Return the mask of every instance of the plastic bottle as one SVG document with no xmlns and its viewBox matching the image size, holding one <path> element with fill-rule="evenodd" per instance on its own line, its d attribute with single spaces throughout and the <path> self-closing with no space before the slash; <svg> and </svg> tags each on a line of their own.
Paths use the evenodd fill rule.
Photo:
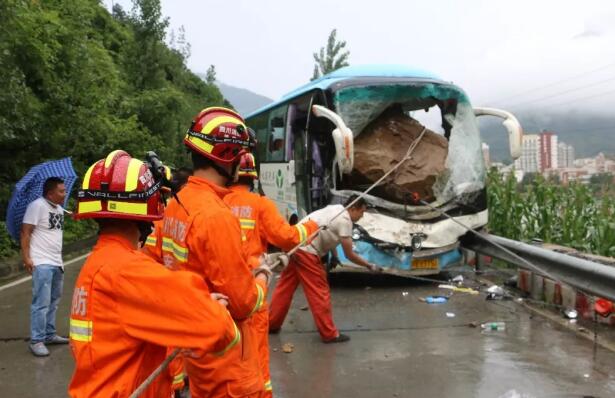
<svg viewBox="0 0 615 398">
<path fill-rule="evenodd" d="M 505 322 L 489 322 L 481 324 L 481 329 L 485 330 L 486 331 L 502 331 L 506 329 L 506 327 Z"/>
<path fill-rule="evenodd" d="M 448 298 L 441 296 L 428 296 L 430 297 L 426 297 L 425 301 L 429 304 L 433 304 L 444 303 L 448 301 Z"/>
</svg>

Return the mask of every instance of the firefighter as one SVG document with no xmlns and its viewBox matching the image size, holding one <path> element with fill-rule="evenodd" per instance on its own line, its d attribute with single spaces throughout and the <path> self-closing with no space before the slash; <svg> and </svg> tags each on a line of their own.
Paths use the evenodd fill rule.
<svg viewBox="0 0 615 398">
<path fill-rule="evenodd" d="M 203 279 L 189 272 L 170 272 L 137 249 L 151 230 L 151 223 L 162 218 L 163 212 L 160 185 L 146 163 L 130 157 L 126 152 L 118 150 L 92 165 L 84 176 L 82 188 L 78 195 L 76 219 L 93 218 L 100 226 L 98 241 L 83 267 L 76 281 L 70 317 L 70 343 L 76 366 L 68 391 L 71 397 L 128 397 L 164 360 L 169 346 L 201 349 L 207 352 L 223 352 L 239 342 L 239 332 L 226 308 L 211 298 L 209 290 Z M 154 384 L 144 392 L 144 397 L 157 397 L 162 385 Z"/>
<path fill-rule="evenodd" d="M 194 350 L 191 355 L 185 355 L 184 360 L 192 397 L 260 397 L 264 390 L 264 383 L 258 361 L 256 340 L 247 322 L 248 318 L 261 309 L 264 305 L 270 274 L 269 268 L 264 264 L 253 269 L 248 264 L 242 252 L 240 225 L 222 199 L 230 192 L 226 186 L 235 180 L 240 157 L 249 145 L 249 135 L 244 121 L 239 115 L 230 109 L 216 107 L 204 109 L 196 116 L 184 139 L 185 144 L 191 152 L 193 167 L 193 175 L 175 198 L 169 201 L 158 235 L 149 240 L 148 247 L 159 247 L 164 265 L 172 269 L 188 270 L 202 277 L 213 292 L 221 293 L 228 297 L 228 309 L 241 331 L 242 344 L 230 349 L 221 357 Z"/>
<path fill-rule="evenodd" d="M 345 256 L 354 263 L 377 273 L 380 269 L 364 259 L 353 251 L 352 236 L 353 223 L 361 219 L 367 207 L 366 201 L 360 197 L 348 210 L 344 209 L 358 198 L 355 194 L 348 199 L 345 205 L 330 205 L 309 214 L 307 218 L 312 220 L 325 227 L 309 244 L 301 248 L 291 256 L 289 264 L 282 272 L 272 296 L 270 307 L 269 329 L 270 333 L 277 333 L 280 329 L 289 310 L 293 295 L 298 285 L 301 284 L 322 340 L 326 343 L 336 343 L 348 341 L 350 337 L 340 333 L 333 323 L 330 294 L 330 290 L 324 265 L 321 258 L 333 250 L 341 243 Z"/>
<path fill-rule="evenodd" d="M 246 153 L 241 157 L 238 174 L 238 182 L 230 187 L 231 193 L 225 196 L 224 202 L 229 205 L 234 215 L 239 218 L 245 255 L 249 258 L 250 265 L 259 266 L 259 260 L 266 251 L 268 243 L 285 251 L 290 250 L 297 245 L 305 242 L 309 236 L 318 229 L 318 225 L 313 221 L 309 220 L 303 223 L 292 226 L 288 224 L 278 211 L 274 203 L 267 198 L 251 191 L 254 182 L 258 177 L 254 156 L 250 153 Z M 268 313 L 266 306 L 254 314 L 249 323 L 257 335 L 259 356 L 261 368 L 265 382 L 266 397 L 272 396 L 272 389 L 269 370 Z"/>
</svg>

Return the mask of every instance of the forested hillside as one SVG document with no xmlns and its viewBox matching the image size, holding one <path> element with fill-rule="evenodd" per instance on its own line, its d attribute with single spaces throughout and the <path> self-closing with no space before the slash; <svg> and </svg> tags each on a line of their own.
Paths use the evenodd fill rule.
<svg viewBox="0 0 615 398">
<path fill-rule="evenodd" d="M 50 159 L 71 156 L 78 173 L 82 174 L 87 166 L 114 149 L 121 148 L 141 158 L 146 150 L 156 150 L 167 163 L 179 165 L 186 161 L 181 139 L 193 116 L 205 106 L 220 105 L 225 102 L 218 88 L 204 82 L 185 67 L 190 46 L 181 37 L 177 38 L 173 49 L 166 44 L 168 21 L 161 16 L 159 0 L 135 0 L 134 10 L 127 12 L 116 6 L 111 14 L 96 0 L 0 0 L 0 170 L 0 219 L 4 218 L 6 205 L 15 182 L 34 164 Z"/>
</svg>

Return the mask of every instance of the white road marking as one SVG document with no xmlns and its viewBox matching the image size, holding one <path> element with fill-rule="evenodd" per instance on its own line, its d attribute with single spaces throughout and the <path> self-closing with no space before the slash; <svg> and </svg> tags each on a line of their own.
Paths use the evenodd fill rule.
<svg viewBox="0 0 615 398">
<path fill-rule="evenodd" d="M 14 281 L 5 285 L 1 286 L 0 287 L 0 291 L 6 290 L 7 289 L 11 287 L 19 285 L 32 279 L 32 276 L 30 275 Z M 67 266 L 82 260 L 91 254 L 89 252 L 85 254 L 80 256 L 79 256 L 64 263 L 64 266 Z"/>
</svg>

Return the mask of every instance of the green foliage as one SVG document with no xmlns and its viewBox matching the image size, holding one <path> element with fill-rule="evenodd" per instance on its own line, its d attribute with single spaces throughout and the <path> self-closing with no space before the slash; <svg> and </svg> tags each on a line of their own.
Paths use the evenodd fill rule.
<svg viewBox="0 0 615 398">
<path fill-rule="evenodd" d="M 313 53 L 313 56 L 315 63 L 313 75 L 311 80 L 314 80 L 322 76 L 349 65 L 348 58 L 350 54 L 349 51 L 343 51 L 347 45 L 346 41 L 338 41 L 336 37 L 336 29 L 333 29 L 329 36 L 326 49 L 323 46 L 318 53 Z"/>
<path fill-rule="evenodd" d="M 4 219 L 4 213 L 14 185 L 30 167 L 46 160 L 71 156 L 78 175 L 83 175 L 88 166 L 114 149 L 123 149 L 140 158 L 148 150 L 156 150 L 166 162 L 172 165 L 183 165 L 188 160 L 181 141 L 193 116 L 206 106 L 226 103 L 216 86 L 204 82 L 185 66 L 190 50 L 181 30 L 173 48 L 165 44 L 168 21 L 161 16 L 160 0 L 135 0 L 133 10 L 128 13 L 116 4 L 111 15 L 98 0 L 1 0 L 0 5 L 0 170 L 0 219 Z"/>
<path fill-rule="evenodd" d="M 554 181 L 548 181 L 538 174 L 524 184 L 518 185 L 512 173 L 504 177 L 494 170 L 490 170 L 488 177 L 489 228 L 494 234 L 521 241 L 538 238 L 547 242 L 572 247 L 581 251 L 608 256 L 615 257 L 615 198 L 611 196 L 601 196 L 598 191 L 581 184 L 561 185 Z"/>
</svg>

